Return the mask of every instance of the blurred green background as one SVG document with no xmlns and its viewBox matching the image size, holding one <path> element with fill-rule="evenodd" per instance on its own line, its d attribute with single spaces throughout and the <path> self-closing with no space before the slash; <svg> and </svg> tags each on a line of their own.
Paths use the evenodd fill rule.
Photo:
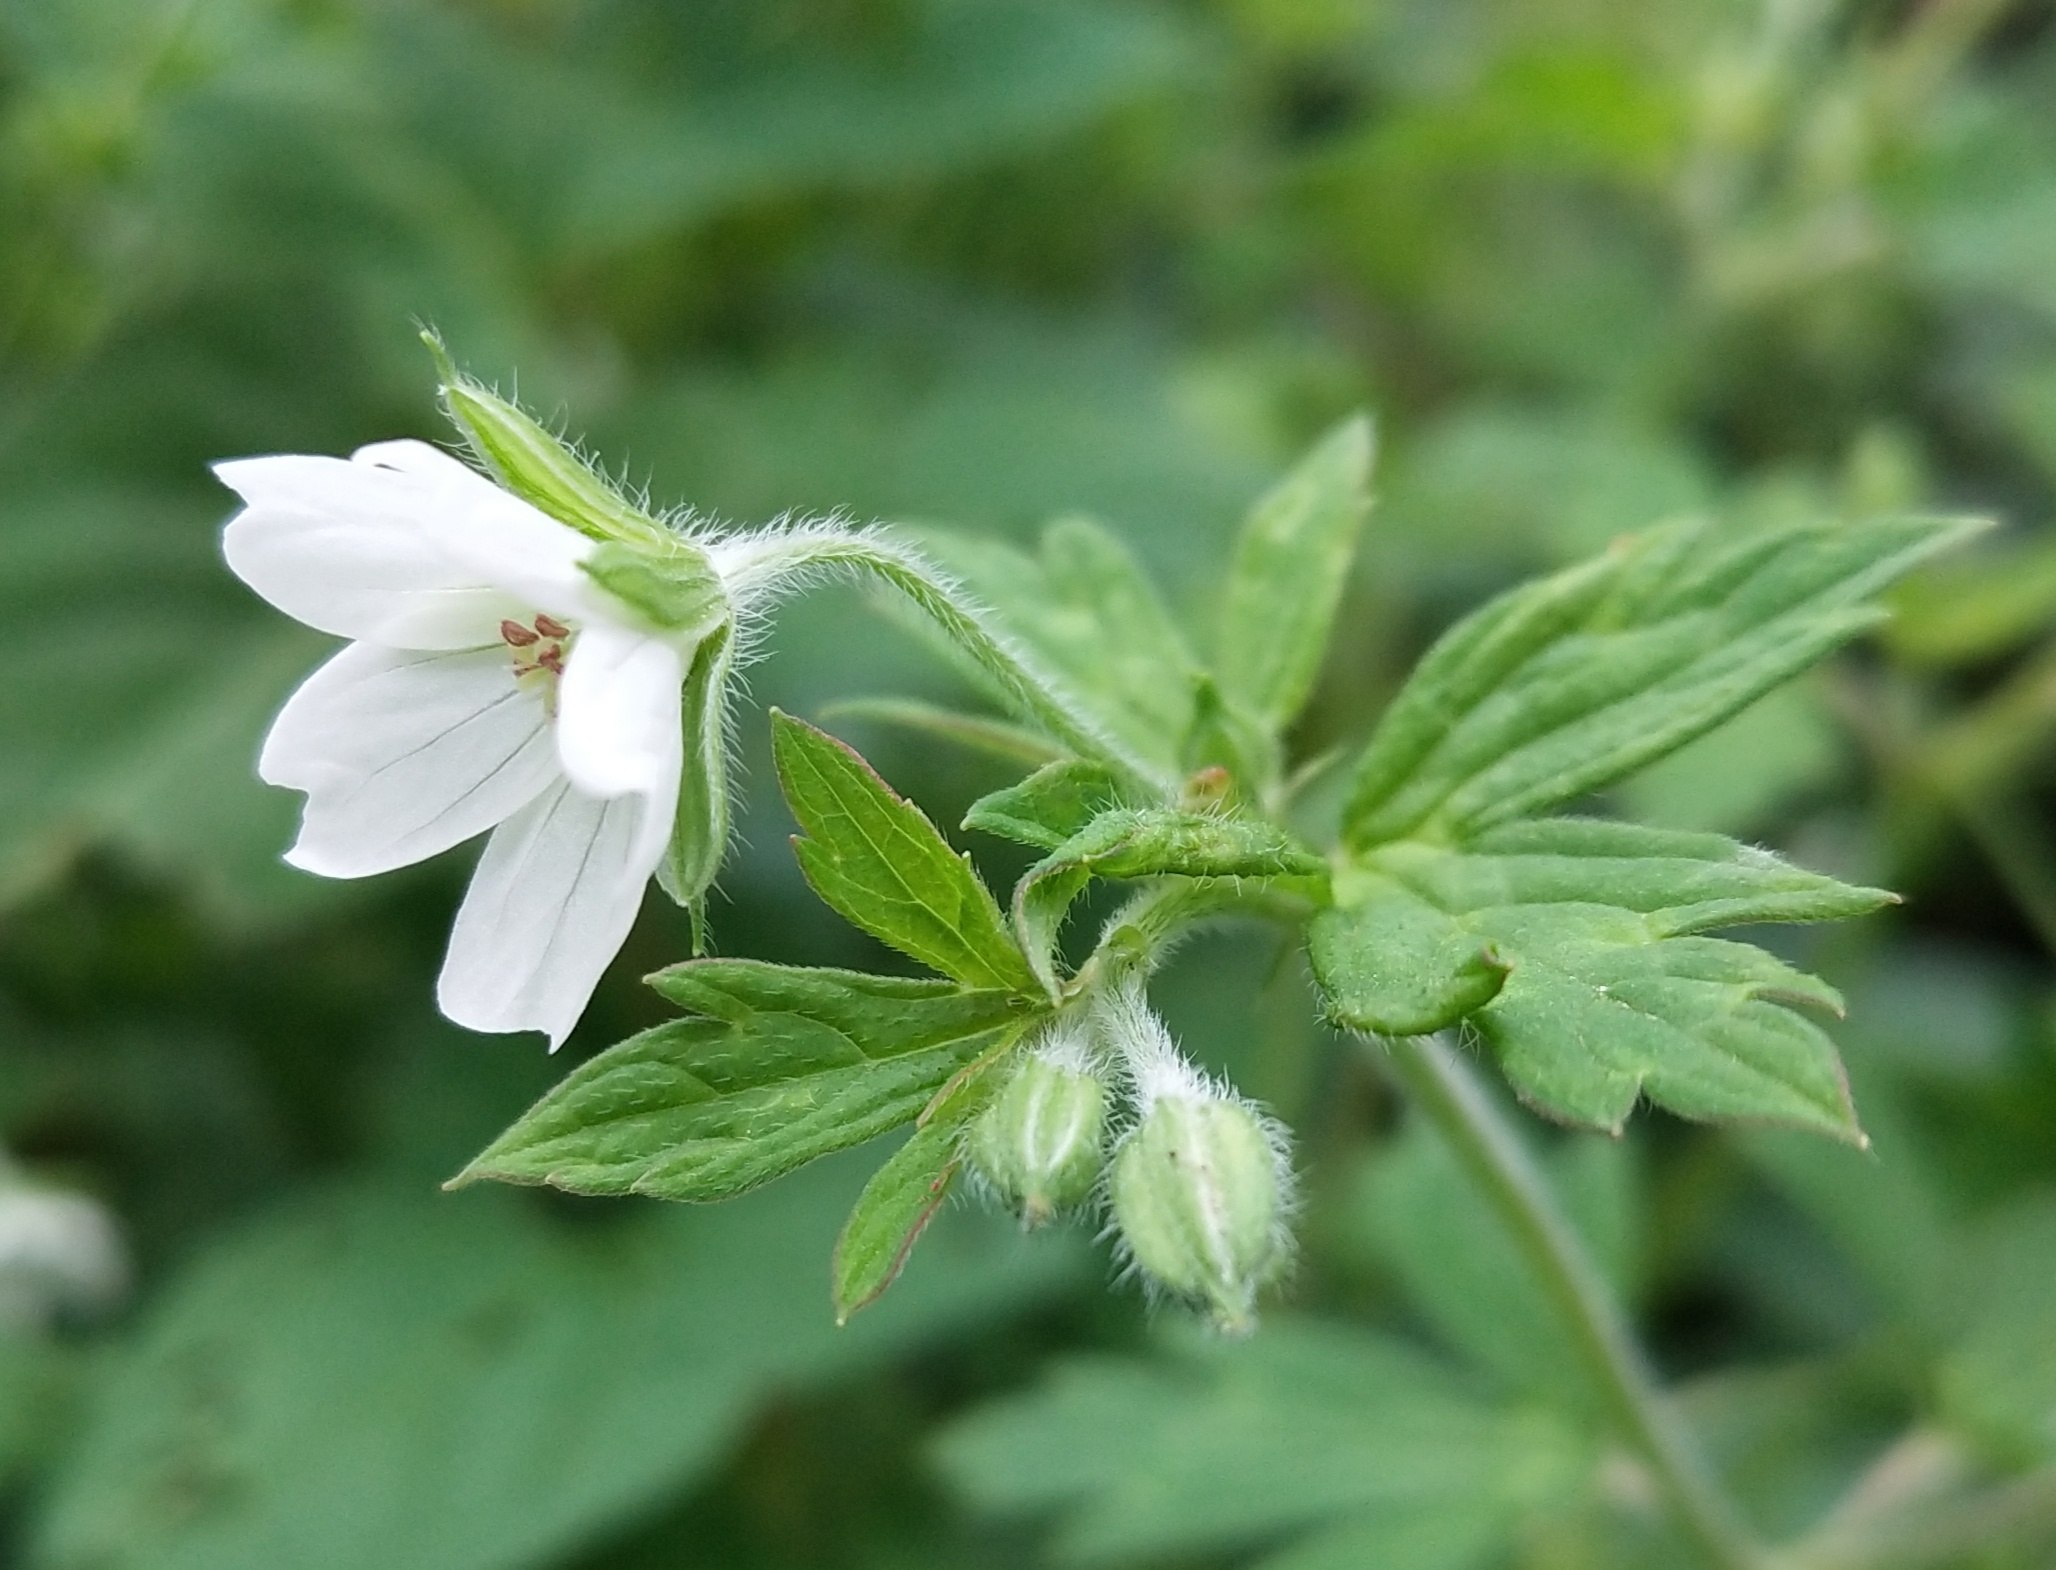
<svg viewBox="0 0 2056 1570">
<path fill-rule="evenodd" d="M 1481 595 L 1662 517 L 1703 512 L 1731 527 L 1931 505 L 1992 512 L 2006 527 L 1908 589 L 1888 634 L 1617 793 L 1616 811 L 1740 834 L 1910 897 L 1903 911 L 1805 940 L 1805 957 L 1851 996 L 1843 1041 L 1874 1153 L 1645 1117 L 1622 1143 L 1535 1137 L 1760 1531 L 1784 1538 L 1931 1492 L 2011 1488 L 2019 1519 L 1848 1563 L 2056 1564 L 2056 841 L 2048 826 L 2056 661 L 2056 5 L 1960 0 L 0 0 L 0 1143 L 0 1562 L 52 1570 L 454 1570 L 1123 1565 L 1429 1569 L 1684 1564 L 1640 1473 L 1605 1444 L 1562 1338 L 1459 1173 L 1362 1052 L 1314 1029 L 1296 956 L 1257 930 L 1196 943 L 1160 989 L 1173 1025 L 1295 1126 L 1306 1176 L 1303 1266 L 1258 1338 L 1221 1346 L 1144 1307 L 1083 1232 L 1027 1239 L 969 1208 L 947 1215 L 884 1303 L 838 1332 L 827 1309 L 827 1246 L 870 1160 L 835 1160 L 714 1210 L 435 1187 L 568 1064 L 664 1013 L 635 977 L 685 950 L 682 919 L 655 899 L 565 1056 L 441 1024 L 431 984 L 471 852 L 366 884 L 327 884 L 281 866 L 298 801 L 253 779 L 261 728 L 324 643 L 258 604 L 219 565 L 213 458 L 440 434 L 418 322 L 667 503 L 751 523 L 796 510 L 951 524 L 1023 539 L 1059 511 L 1092 513 L 1131 539 L 1194 626 L 1240 510 L 1327 423 L 1361 406 L 1381 420 L 1380 503 L 1301 755 L 1356 741 L 1425 640 Z M 1002 769 L 832 710 L 839 697 L 964 695 L 859 595 L 834 590 L 782 617 L 752 694 L 832 723 L 948 824 Z M 723 953 L 895 968 L 804 890 L 756 708 L 741 719 L 748 801 L 713 923 Z M 1000 844 L 964 839 L 997 879 L 1019 867 Z"/>
</svg>

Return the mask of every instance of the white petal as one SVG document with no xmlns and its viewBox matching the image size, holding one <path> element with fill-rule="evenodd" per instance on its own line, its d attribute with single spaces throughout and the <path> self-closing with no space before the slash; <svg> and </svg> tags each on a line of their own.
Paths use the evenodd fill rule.
<svg viewBox="0 0 2056 1570">
<path fill-rule="evenodd" d="M 518 687 L 505 646 L 454 652 L 399 651 L 362 643 L 350 646 L 315 672 L 288 702 L 271 729 L 258 764 L 265 781 L 309 793 L 299 839 L 285 859 L 306 870 L 330 877 L 364 877 L 416 862 L 481 833 L 516 812 L 560 776 L 541 693 Z"/>
<path fill-rule="evenodd" d="M 399 647 L 454 648 L 484 643 L 502 617 L 521 618 L 538 605 L 563 617 L 591 615 L 595 591 L 578 566 L 593 544 L 424 442 L 389 442 L 362 449 L 353 460 L 294 455 L 237 460 L 216 465 L 216 474 L 248 503 L 224 532 L 224 552 L 233 570 L 280 610 L 322 630 Z"/>
<path fill-rule="evenodd" d="M 552 1050 L 563 1043 L 633 924 L 648 879 L 668 837 L 676 792 L 675 776 L 670 794 L 654 799 L 636 794 L 601 802 L 566 784 L 547 792 L 502 825 L 491 837 L 460 910 L 438 986 L 438 1002 L 448 1018 L 473 1030 L 499 1032 L 538 1030 L 548 1033 Z"/>
<path fill-rule="evenodd" d="M 565 774 L 588 795 L 606 799 L 630 793 L 651 794 L 667 779 L 675 783 L 682 765 L 681 690 L 685 670 L 679 652 L 667 642 L 601 621 L 584 626 L 570 650 L 559 693 L 557 739 L 559 757 Z"/>
</svg>

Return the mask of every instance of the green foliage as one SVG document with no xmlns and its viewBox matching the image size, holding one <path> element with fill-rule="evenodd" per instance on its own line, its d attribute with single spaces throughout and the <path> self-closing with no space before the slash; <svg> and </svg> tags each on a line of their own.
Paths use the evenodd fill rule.
<svg viewBox="0 0 2056 1570">
<path fill-rule="evenodd" d="M 1484 1198 L 1414 1117 L 1396 1120 L 1374 1053 L 1311 1026 L 1281 926 L 1312 912 L 1321 880 L 1135 876 L 1069 908 L 1104 922 L 1084 963 L 1032 977 L 993 902 L 907 806 L 879 810 L 932 875 L 887 921 L 855 872 L 835 886 L 873 921 L 982 970 L 978 981 L 856 980 L 863 1024 L 813 1020 L 824 978 L 872 963 L 793 875 L 757 698 L 848 732 L 936 822 L 969 822 L 1041 857 L 1108 813 L 1183 810 L 1329 848 L 1374 728 L 1375 802 L 1311 925 L 1323 1004 L 1356 1029 L 1460 1021 L 1542 1106 L 1607 1126 L 1631 1081 L 1710 1111 L 1741 1099 L 1809 1130 L 1633 1125 L 1552 1142 L 1543 1163 L 1773 1563 L 1950 1570 L 2048 1558 L 2056 36 L 2030 5 L 1517 5 L 1502 0 L 525 0 L 450 6 L 81 0 L 0 6 L 0 1141 L 35 1181 L 94 1194 L 120 1221 L 136 1263 L 133 1305 L 104 1322 L 0 1326 L 0 1561 L 148 1567 L 560 1566 L 561 1570 L 1124 1563 L 1630 1569 L 1694 1563 Z M 461 867 L 333 885 L 280 866 L 296 803 L 251 779 L 258 739 L 324 645 L 256 607 L 220 568 L 220 457 L 446 437 L 415 324 L 437 325 L 486 380 L 580 439 L 604 490 L 689 505 L 701 523 L 910 519 L 1089 723 L 1069 729 L 906 648 L 833 593 L 700 650 L 684 703 L 700 746 L 654 900 L 561 1064 L 426 1018 Z M 1244 1345 L 1139 1353 L 1132 1299 L 944 1206 L 892 1301 L 833 1330 L 823 1267 L 867 1157 L 836 1157 L 719 1211 L 555 1196 L 429 1197 L 540 1094 L 553 1102 L 663 1041 L 627 1102 L 732 1175 L 919 1117 L 968 1042 L 895 1048 L 968 995 L 1018 1012 L 1158 963 L 1151 994 L 1193 1055 L 1295 1129 L 1306 1197 L 1291 1308 Z M 1903 542 L 1883 520 L 1946 505 L 2001 518 L 2005 529 L 1894 587 L 1878 638 L 1647 764 L 1867 614 L 1854 577 L 1651 619 L 1628 586 L 1671 546 L 1638 536 L 1498 623 L 1444 712 L 1408 671 L 1464 613 L 1525 577 L 1690 517 L 1699 539 L 1664 591 L 1776 539 L 1795 554 Z M 891 1272 L 956 1146 L 934 1116 L 865 1210 L 845 1307 Z M 806 1007 L 747 1004 L 668 1023 L 636 977 L 718 939 Z M 1618 842 L 1619 854 L 1518 843 L 1573 811 L 1775 846 L 1838 884 L 1712 841 Z M 1882 884 L 1908 899 L 1837 932 L 1778 934 L 1789 972 L 1710 946 L 1720 919 L 1849 912 Z M 1377 412 L 1379 508 L 1363 521 L 1350 411 Z M 1829 983 L 1868 1150 L 1851 1130 L 1821 1037 Z M 994 892 L 1027 858 L 973 842 Z"/>
<path fill-rule="evenodd" d="M 1246 709 L 1278 729 L 1293 720 L 1307 701 L 1322 664 L 1369 502 L 1368 487 L 1373 451 L 1371 424 L 1360 417 L 1336 429 L 1276 488 L 1259 501 L 1243 526 L 1228 573 L 1217 643 L 1217 666 L 1229 694 Z"/>
<path fill-rule="evenodd" d="M 1032 990 L 1035 983 L 1008 935 L 997 905 L 966 859 L 953 852 L 919 809 L 895 795 L 851 749 L 810 725 L 773 712 L 774 740 L 781 786 L 807 838 L 795 839 L 794 850 L 814 890 L 846 919 L 934 969 L 969 986 Z"/>
<path fill-rule="evenodd" d="M 710 1469 L 754 1403 L 785 1382 L 860 1367 L 977 1315 L 980 1305 L 1049 1286 L 1060 1263 L 982 1239 L 864 1328 L 838 1335 L 819 1310 L 820 1259 L 848 1174 L 822 1168 L 818 1175 L 724 1210 L 651 1212 L 611 1228 L 572 1227 L 510 1197 L 475 1193 L 455 1202 L 372 1182 L 310 1196 L 221 1239 L 163 1301 L 97 1390 L 82 1423 L 77 1460 L 42 1518 L 36 1562 L 143 1570 L 320 1564 L 341 1570 L 406 1563 L 428 1570 L 482 1570 L 550 1562 Z"/>
<path fill-rule="evenodd" d="M 1093 878 L 1136 878 L 1162 876 L 1215 879 L 1322 878 L 1326 865 L 1274 826 L 1260 820 L 1153 808 L 1104 811 L 1030 868 L 1017 885 L 1013 905 L 1015 927 L 1031 960 L 1046 966 L 1069 908 Z"/>
<path fill-rule="evenodd" d="M 1508 593 L 1444 634 L 1391 705 L 1358 763 L 1343 821 L 1352 865 L 1310 933 L 1310 954 L 1334 1019 L 1363 1031 L 1416 1035 L 1471 1020 L 1524 1100 L 1563 1120 L 1617 1131 L 1641 1096 L 1692 1118 L 1760 1118 L 1862 1139 L 1832 1042 L 1790 1004 L 1840 1015 L 1835 990 L 1758 949 L 1697 934 L 1745 923 L 1830 920 L 1875 910 L 1891 896 L 1807 874 L 1725 840 L 1575 820 L 1522 823 L 1523 818 L 1600 788 L 1704 733 L 1878 617 L 1870 595 L 1976 525 L 1912 519 L 1846 527 L 1773 531 L 1709 549 L 1695 530 L 1656 532 L 1623 543 L 1594 561 Z"/>
<path fill-rule="evenodd" d="M 1054 851 L 1087 829 L 1097 819 L 1123 805 L 1123 794 L 1118 779 L 1103 765 L 1083 759 L 1062 759 L 1044 766 L 1019 783 L 978 799 L 966 814 L 962 827 L 997 835 L 1046 851 Z"/>
<path fill-rule="evenodd" d="M 859 1195 L 836 1243 L 832 1265 L 834 1308 L 838 1324 L 846 1323 L 851 1315 L 875 1302 L 902 1273 L 914 1246 L 942 1206 L 963 1162 L 964 1132 L 989 1101 L 996 1088 L 989 1063 L 975 1063 L 939 1092 L 906 1142 L 873 1175 Z"/>
<path fill-rule="evenodd" d="M 1007 991 L 972 991 L 941 981 L 902 980 L 833 970 L 795 970 L 742 960 L 698 960 L 657 973 L 650 981 L 667 999 L 702 1016 L 653 1027 L 584 1063 L 473 1161 L 457 1181 L 498 1180 L 546 1183 L 578 1193 L 637 1193 L 675 1200 L 721 1200 L 915 1119 L 952 1076 L 1017 1035 L 1028 1009 Z"/>
<path fill-rule="evenodd" d="M 1466 618 L 1433 647 L 1382 720 L 1356 768 L 1344 822 L 1346 839 L 1358 851 L 1411 833 L 1459 838 L 1596 791 L 1713 728 L 1882 617 L 1870 599 L 1892 580 L 1981 527 L 1966 520 L 1905 518 L 1836 529 L 1793 529 L 1711 545 L 1698 530 L 1657 531 L 1630 540 L 1583 566 L 1512 592 Z"/>
<path fill-rule="evenodd" d="M 1301 1323 L 1274 1326 L 1252 1342 L 1173 1346 L 1156 1361 L 1076 1361 L 1058 1367 L 1042 1387 L 994 1406 L 945 1434 L 940 1459 L 962 1486 L 992 1509 L 1062 1513 L 1054 1547 L 1060 1563 L 1143 1559 L 1220 1546 L 1253 1547 L 1288 1540 L 1256 1561 L 1270 1568 L 1385 1562 L 1431 1567 L 1481 1564 L 1509 1545 L 1523 1512 L 1574 1496 L 1587 1457 L 1577 1436 L 1538 1414 L 1482 1402 L 1453 1372 L 1375 1332 Z"/>
<path fill-rule="evenodd" d="M 1862 914 L 1892 902 L 1884 891 L 1852 888 L 1722 838 L 1575 819 L 1507 825 L 1477 837 L 1464 852 L 1400 841 L 1363 858 L 1361 892 L 1345 883 L 1334 910 L 1317 917 L 1311 941 L 1315 966 L 1339 1020 L 1360 1029 L 1415 1034 L 1471 1019 L 1524 1099 L 1565 1120 L 1617 1130 L 1641 1094 L 1690 1117 L 1760 1117 L 1859 1138 L 1838 1059 L 1824 1034 L 1787 1005 L 1842 1013 L 1834 989 L 1757 949 L 1696 934 L 1743 923 L 1826 920 Z M 1396 917 L 1413 940 L 1388 961 L 1378 947 L 1378 923 Z"/>
</svg>

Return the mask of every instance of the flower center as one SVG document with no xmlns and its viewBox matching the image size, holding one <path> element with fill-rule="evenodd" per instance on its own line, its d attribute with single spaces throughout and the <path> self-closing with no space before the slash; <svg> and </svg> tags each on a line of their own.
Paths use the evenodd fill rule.
<svg viewBox="0 0 2056 1570">
<path fill-rule="evenodd" d="M 574 630 L 546 614 L 539 613 L 527 623 L 506 619 L 501 622 L 499 632 L 512 657 L 514 674 L 518 685 L 540 689 L 548 718 L 555 719 L 558 683 L 563 673 L 563 660 Z"/>
</svg>

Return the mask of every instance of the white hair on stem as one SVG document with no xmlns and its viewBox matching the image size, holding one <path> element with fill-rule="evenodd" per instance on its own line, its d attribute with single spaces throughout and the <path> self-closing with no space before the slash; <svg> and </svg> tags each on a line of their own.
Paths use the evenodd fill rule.
<svg viewBox="0 0 2056 1570">
<path fill-rule="evenodd" d="M 859 527 L 834 515 L 819 519 L 783 519 L 766 528 L 738 534 L 690 533 L 686 536 L 707 553 L 740 611 L 754 621 L 771 601 L 825 580 L 870 576 L 895 590 L 938 626 L 993 684 L 1005 705 L 1078 753 L 1104 760 L 1155 792 L 1166 793 L 1176 785 L 1109 735 L 1030 649 L 1009 635 L 965 587 L 914 547 L 877 525 Z"/>
</svg>

